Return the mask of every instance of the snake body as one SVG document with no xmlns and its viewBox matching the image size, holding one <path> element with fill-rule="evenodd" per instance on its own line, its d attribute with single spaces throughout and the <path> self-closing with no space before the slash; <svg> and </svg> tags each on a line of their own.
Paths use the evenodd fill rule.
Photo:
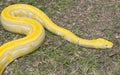
<svg viewBox="0 0 120 75">
<path fill-rule="evenodd" d="M 44 41 L 45 35 L 45 31 L 43 27 L 44 27 L 51 32 L 57 35 L 59 35 L 65 39 L 75 44 L 77 44 L 81 46 L 93 48 L 111 48 L 113 45 L 113 43 L 104 39 L 100 38 L 93 40 L 89 40 L 83 39 L 77 36 L 68 30 L 65 29 L 60 27 L 57 25 L 52 21 L 50 19 L 45 13 L 38 9 L 33 6 L 25 4 L 15 4 L 7 7 L 2 11 L 1 16 L 1 22 L 4 28 L 9 31 L 17 33 L 24 34 L 26 35 L 26 37 L 16 40 L 14 40 L 10 42 L 3 44 L 0 48 L 0 73 L 1 75 L 7 65 L 17 58 L 18 58 L 31 52 L 35 50 L 39 47 L 40 47 L 43 41 Z"/>
</svg>

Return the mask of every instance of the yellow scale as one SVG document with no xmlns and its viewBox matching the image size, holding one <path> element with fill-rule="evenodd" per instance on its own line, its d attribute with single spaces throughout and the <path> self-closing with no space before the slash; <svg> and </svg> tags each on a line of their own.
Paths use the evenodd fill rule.
<svg viewBox="0 0 120 75">
<path fill-rule="evenodd" d="M 64 29 L 65 28 L 60 27 L 54 23 L 50 19 L 45 13 L 38 9 L 30 5 L 24 4 L 15 4 L 7 7 L 2 11 L 1 16 L 1 22 L 4 28 L 9 31 L 17 33 L 24 34 L 26 35 L 26 37 L 16 40 L 6 43 L 0 47 L 0 75 L 1 75 L 7 65 L 17 58 L 18 58 L 31 52 L 35 50 L 39 47 L 40 47 L 43 41 L 44 41 L 45 35 L 45 31 L 43 27 L 44 27 L 51 32 L 62 37 L 67 40 L 75 44 L 77 44 L 81 46 L 93 48 L 111 48 L 113 45 L 113 43 L 104 39 L 100 38 L 93 40 L 89 40 L 83 39 L 77 36 L 68 30 Z"/>
</svg>

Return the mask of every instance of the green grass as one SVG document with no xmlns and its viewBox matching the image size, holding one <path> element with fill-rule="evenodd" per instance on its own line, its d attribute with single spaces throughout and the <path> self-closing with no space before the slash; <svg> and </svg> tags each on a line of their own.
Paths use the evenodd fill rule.
<svg viewBox="0 0 120 75">
<path fill-rule="evenodd" d="M 24 3 L 33 5 L 38 8 L 43 10 L 47 15 L 57 23 L 59 21 L 62 26 L 63 23 L 66 25 L 62 27 L 67 28 L 67 25 L 69 25 L 70 24 L 65 22 L 66 18 L 65 19 L 64 16 L 68 16 L 67 21 L 68 22 L 69 19 L 70 23 L 75 22 L 74 28 L 71 23 L 71 27 L 72 28 L 68 28 L 69 29 L 79 36 L 85 38 L 92 39 L 98 37 L 103 37 L 109 39 L 113 41 L 115 45 L 112 49 L 104 49 L 106 50 L 98 49 L 91 49 L 82 47 L 71 43 L 58 36 L 57 36 L 52 33 L 48 31 L 46 31 L 46 37 L 45 41 L 41 47 L 35 51 L 18 59 L 10 64 L 5 71 L 3 75 L 119 75 L 120 73 L 120 43 L 119 38 L 115 38 L 116 35 L 119 34 L 119 28 L 120 30 L 119 22 L 117 14 L 119 14 L 118 10 L 120 9 L 120 2 L 110 2 L 108 5 L 106 0 L 106 2 L 98 1 L 99 2 L 91 1 L 87 1 L 81 0 L 82 2 L 78 1 L 68 0 L 13 0 L 13 2 L 8 2 L 8 3 L 3 0 L 2 2 L 1 9 L 9 5 L 17 3 Z M 0 32 L 0 38 L 2 43 L 5 43 L 5 40 L 9 41 L 13 39 L 18 34 L 11 33 L 6 31 L 1 27 L 0 26 L 0 31 L 2 31 L 2 35 Z M 60 18 L 62 14 L 63 18 L 62 22 Z M 24 37 L 20 35 L 16 38 L 19 38 Z M 88 9 L 92 4 L 92 7 L 89 11 Z M 54 19 L 54 17 L 58 17 L 58 20 Z M 114 52 L 114 55 L 110 56 L 109 55 Z M 77 16 L 76 17 L 70 16 L 71 15 L 69 14 Z M 9 38 L 8 38 L 4 36 L 9 35 Z M 97 27 L 97 30 L 92 28 Z M 79 17 L 75 20 L 73 19 L 77 17 Z M 79 15 L 79 11 L 81 14 L 83 15 Z M 116 54 L 115 51 L 119 51 Z M 80 20 L 84 20 L 80 22 L 79 23 Z"/>
</svg>

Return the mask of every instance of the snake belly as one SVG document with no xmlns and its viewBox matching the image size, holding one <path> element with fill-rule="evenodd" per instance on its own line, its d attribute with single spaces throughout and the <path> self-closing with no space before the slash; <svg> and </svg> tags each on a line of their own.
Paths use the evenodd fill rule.
<svg viewBox="0 0 120 75">
<path fill-rule="evenodd" d="M 44 27 L 48 30 L 57 35 L 59 35 L 65 39 L 75 44 L 77 44 L 81 46 L 93 48 L 111 48 L 113 45 L 113 43 L 104 39 L 99 38 L 99 39 L 92 40 L 88 40 L 80 38 L 68 30 L 65 29 L 60 27 L 51 21 L 50 19 L 45 13 L 38 9 L 33 6 L 25 4 L 15 4 L 7 7 L 2 11 L 1 16 L 1 22 L 4 28 L 9 31 L 17 33 L 24 34 L 26 35 L 26 37 L 6 43 L 1 46 L 0 47 L 0 73 L 1 75 L 7 65 L 17 58 L 18 58 L 31 52 L 35 50 L 39 47 L 40 47 L 43 41 L 44 41 L 45 35 L 45 31 L 43 27 Z"/>
</svg>

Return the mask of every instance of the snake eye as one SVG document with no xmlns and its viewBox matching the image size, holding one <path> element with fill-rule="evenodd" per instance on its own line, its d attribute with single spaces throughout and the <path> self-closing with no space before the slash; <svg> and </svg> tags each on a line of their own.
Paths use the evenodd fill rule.
<svg viewBox="0 0 120 75">
<path fill-rule="evenodd" d="M 107 47 L 109 45 L 104 45 Z"/>
</svg>

